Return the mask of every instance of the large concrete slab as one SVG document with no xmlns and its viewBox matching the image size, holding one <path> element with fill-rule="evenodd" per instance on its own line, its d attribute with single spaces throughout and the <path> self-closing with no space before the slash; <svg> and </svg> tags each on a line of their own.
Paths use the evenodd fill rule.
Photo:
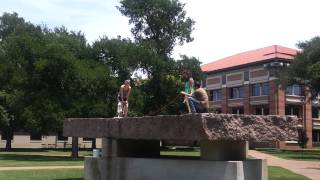
<svg viewBox="0 0 320 180">
<path fill-rule="evenodd" d="M 137 117 L 119 118 L 70 118 L 65 120 L 63 126 L 64 136 L 69 136 L 97 138 L 135 139 L 171 140 L 236 140 L 253 141 L 296 140 L 298 139 L 297 127 L 298 127 L 298 119 L 294 116 L 267 116 L 245 115 L 219 114 L 206 113 L 201 114 L 171 115 Z"/>
</svg>

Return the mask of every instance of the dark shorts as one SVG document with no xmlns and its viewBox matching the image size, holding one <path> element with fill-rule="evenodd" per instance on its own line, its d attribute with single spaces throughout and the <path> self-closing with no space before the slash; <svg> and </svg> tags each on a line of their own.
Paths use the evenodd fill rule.
<svg viewBox="0 0 320 180">
<path fill-rule="evenodd" d="M 127 98 L 123 98 L 123 100 L 122 100 L 120 96 L 118 96 L 118 100 L 120 101 L 127 101 Z"/>
</svg>

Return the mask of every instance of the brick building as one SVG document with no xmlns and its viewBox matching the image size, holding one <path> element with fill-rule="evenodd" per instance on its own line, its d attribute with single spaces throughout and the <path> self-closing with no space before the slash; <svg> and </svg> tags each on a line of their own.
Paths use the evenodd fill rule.
<svg viewBox="0 0 320 180">
<path fill-rule="evenodd" d="M 296 84 L 285 87 L 275 84 L 275 74 L 290 65 L 298 51 L 297 50 L 275 45 L 241 53 L 202 65 L 201 69 L 208 75 L 204 84 L 209 92 L 210 98 L 210 105 L 215 111 L 223 113 L 242 114 L 271 115 L 295 115 L 299 117 L 302 125 L 306 130 L 309 140 L 306 146 L 309 148 L 320 145 L 320 112 L 318 100 L 311 99 L 311 95 L 309 89 L 303 86 Z M 277 142 L 272 146 L 289 147 L 296 147 L 298 142 Z"/>
</svg>

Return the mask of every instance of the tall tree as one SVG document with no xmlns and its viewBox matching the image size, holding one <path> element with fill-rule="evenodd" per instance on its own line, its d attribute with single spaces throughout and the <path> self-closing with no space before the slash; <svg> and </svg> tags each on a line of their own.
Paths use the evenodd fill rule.
<svg viewBox="0 0 320 180">
<path fill-rule="evenodd" d="M 320 92 L 320 37 L 318 36 L 303 42 L 298 43 L 298 47 L 302 50 L 296 55 L 294 62 L 287 68 L 283 72 L 279 74 L 280 81 L 285 84 L 291 84 L 295 83 L 302 84 L 309 86 L 313 91 L 313 95 L 317 95 L 318 92 Z"/>
<path fill-rule="evenodd" d="M 146 107 L 148 107 L 149 111 L 153 111 L 166 104 L 168 101 L 165 97 L 172 97 L 173 94 L 169 95 L 171 88 L 177 88 L 177 86 L 173 87 L 171 86 L 176 83 L 170 83 L 169 78 L 174 70 L 172 65 L 176 64 L 170 56 L 174 47 L 178 42 L 181 46 L 185 42 L 190 42 L 194 39 L 190 36 L 193 29 L 194 22 L 191 18 L 187 17 L 184 8 L 185 5 L 176 0 L 139 0 L 135 1 L 127 0 L 120 1 L 120 6 L 117 7 L 121 13 L 129 18 L 129 23 L 134 25 L 131 31 L 137 42 L 146 48 L 157 54 L 157 57 L 149 60 L 148 64 L 150 72 L 150 80 L 145 86 L 149 91 L 149 95 L 146 100 Z"/>
<path fill-rule="evenodd" d="M 190 18 L 186 16 L 186 11 L 183 9 L 185 5 L 181 3 L 177 0 L 134 0 L 136 1 L 128 0 L 123 0 L 119 2 L 121 5 L 117 7 L 121 13 L 129 18 L 129 23 L 135 25 L 131 30 L 136 40 L 141 43 L 145 43 L 160 55 L 165 56 L 170 55 L 173 49 L 177 42 L 182 45 L 185 42 L 190 42 L 194 39 L 190 36 L 193 29 L 194 21 Z"/>
</svg>

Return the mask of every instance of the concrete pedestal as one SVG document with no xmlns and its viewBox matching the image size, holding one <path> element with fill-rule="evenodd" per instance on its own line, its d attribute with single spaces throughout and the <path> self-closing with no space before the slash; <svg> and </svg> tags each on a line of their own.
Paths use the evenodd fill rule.
<svg viewBox="0 0 320 180">
<path fill-rule="evenodd" d="M 84 174 L 86 180 L 267 180 L 267 166 L 265 160 L 247 160 L 247 141 L 213 141 L 205 140 L 200 142 L 201 158 L 182 158 L 176 157 L 173 159 L 166 158 L 160 156 L 160 143 L 156 140 L 134 140 L 105 138 L 102 142 L 102 157 L 85 157 Z"/>
<path fill-rule="evenodd" d="M 88 180 L 268 180 L 266 160 L 260 160 L 230 161 L 216 161 L 196 160 L 174 159 L 134 158 L 109 158 L 86 157 L 85 160 L 84 171 L 85 179 Z M 108 165 L 113 168 L 108 169 Z"/>
</svg>

